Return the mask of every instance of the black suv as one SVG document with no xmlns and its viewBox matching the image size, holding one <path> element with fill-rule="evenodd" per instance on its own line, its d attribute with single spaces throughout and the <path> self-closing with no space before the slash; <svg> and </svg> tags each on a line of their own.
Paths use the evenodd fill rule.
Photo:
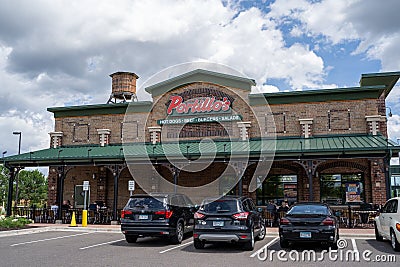
<svg viewBox="0 0 400 267">
<path fill-rule="evenodd" d="M 135 195 L 131 196 L 121 213 L 121 230 L 124 235 L 128 243 L 135 243 L 138 237 L 154 236 L 163 237 L 167 237 L 173 244 L 180 244 L 185 233 L 193 231 L 193 228 L 195 207 L 190 199 L 186 196 L 182 194 L 168 194 L 159 193 L 147 195 Z"/>
<path fill-rule="evenodd" d="M 194 240 L 194 247 L 197 249 L 202 249 L 206 243 L 221 242 L 242 243 L 245 250 L 254 250 L 255 239 L 260 240 L 264 239 L 266 232 L 265 224 L 262 215 L 262 210 L 256 208 L 251 198 L 245 197 L 225 196 L 218 199 L 205 199 L 198 210 L 194 215 L 195 223 L 193 234 Z"/>
</svg>

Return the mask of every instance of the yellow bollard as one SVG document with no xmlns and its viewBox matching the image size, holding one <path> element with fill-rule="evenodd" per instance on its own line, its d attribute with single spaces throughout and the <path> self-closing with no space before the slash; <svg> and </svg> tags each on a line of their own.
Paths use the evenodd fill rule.
<svg viewBox="0 0 400 267">
<path fill-rule="evenodd" d="M 87 215 L 87 210 L 83 210 L 82 213 L 82 227 L 87 227 L 87 217 L 88 213 Z"/>
<path fill-rule="evenodd" d="M 73 212 L 72 215 L 70 227 L 76 227 L 77 226 L 76 223 L 75 212 Z"/>
</svg>

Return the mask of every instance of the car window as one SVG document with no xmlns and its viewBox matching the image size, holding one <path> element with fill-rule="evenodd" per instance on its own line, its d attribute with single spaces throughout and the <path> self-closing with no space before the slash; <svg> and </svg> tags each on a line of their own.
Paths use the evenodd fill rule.
<svg viewBox="0 0 400 267">
<path fill-rule="evenodd" d="M 399 201 L 398 200 L 394 200 L 394 203 L 392 211 L 393 209 L 393 213 L 398 213 L 398 203 Z"/>
<path fill-rule="evenodd" d="M 317 215 L 328 215 L 330 214 L 328 209 L 326 206 L 314 205 L 297 205 L 299 206 L 294 206 L 289 210 L 287 214 L 290 215 L 302 214 Z"/>
<path fill-rule="evenodd" d="M 383 213 L 390 213 L 391 208 L 392 204 L 392 201 L 388 201 L 384 206 L 382 210 Z"/>
<path fill-rule="evenodd" d="M 185 200 L 187 208 L 188 207 L 193 207 L 194 205 L 192 201 L 191 202 L 190 198 L 185 195 L 183 195 L 184 200 Z"/>
<path fill-rule="evenodd" d="M 170 205 L 176 206 L 180 206 L 181 207 L 186 205 L 185 201 L 184 200 L 181 195 L 175 195 L 177 196 L 172 196 L 171 198 Z"/>
<path fill-rule="evenodd" d="M 242 205 L 244 210 L 244 211 L 249 212 L 251 211 L 250 204 L 249 206 L 249 202 L 250 201 L 247 200 L 243 201 Z"/>
<path fill-rule="evenodd" d="M 214 200 L 216 201 L 209 200 L 205 200 L 207 201 L 203 201 L 202 205 L 200 206 L 200 210 L 209 213 L 216 213 L 233 212 L 237 212 L 238 210 L 238 205 L 236 200 Z"/>
<path fill-rule="evenodd" d="M 163 198 L 143 197 L 134 197 L 136 198 L 131 198 L 128 204 L 128 207 L 134 209 L 151 209 L 149 210 L 163 209 L 164 207 L 164 200 Z"/>
<path fill-rule="evenodd" d="M 397 210 L 398 206 L 397 208 L 398 204 L 398 202 L 399 201 L 395 200 L 390 201 L 392 202 L 391 204 L 389 213 L 397 213 Z"/>
<path fill-rule="evenodd" d="M 248 199 L 249 206 L 252 211 L 255 211 L 256 209 L 256 207 L 254 203 L 251 199 Z"/>
</svg>

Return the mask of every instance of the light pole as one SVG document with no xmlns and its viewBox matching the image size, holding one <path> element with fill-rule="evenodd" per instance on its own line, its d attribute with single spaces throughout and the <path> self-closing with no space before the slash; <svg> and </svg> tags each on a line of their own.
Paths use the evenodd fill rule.
<svg viewBox="0 0 400 267">
<path fill-rule="evenodd" d="M 16 185 L 15 202 L 15 206 L 19 205 L 18 204 L 18 182 L 19 172 L 17 172 L 16 177 Z M 18 131 L 20 132 L 15 131 L 14 130 L 13 135 L 19 135 L 19 140 L 18 151 L 18 155 L 20 155 L 21 151 L 21 144 L 22 132 Z"/>
<path fill-rule="evenodd" d="M 390 107 L 386 107 L 386 109 L 389 109 L 389 114 L 388 112 L 389 117 L 392 117 L 393 115 Z"/>
</svg>

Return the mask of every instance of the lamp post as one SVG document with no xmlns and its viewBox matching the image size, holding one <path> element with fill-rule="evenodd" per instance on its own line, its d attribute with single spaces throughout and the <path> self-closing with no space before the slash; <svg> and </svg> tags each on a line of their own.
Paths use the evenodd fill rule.
<svg viewBox="0 0 400 267">
<path fill-rule="evenodd" d="M 388 116 L 391 117 L 393 116 L 391 115 L 393 115 L 390 107 L 386 107 L 386 109 L 390 109 L 389 110 Z"/>
<path fill-rule="evenodd" d="M 17 172 L 16 177 L 16 185 L 15 202 L 15 206 L 19 205 L 18 204 L 18 182 L 19 172 Z M 21 144 L 22 132 L 18 131 L 20 132 L 15 131 L 14 130 L 13 135 L 19 135 L 19 140 L 18 151 L 18 155 L 20 155 L 21 151 Z"/>
</svg>

